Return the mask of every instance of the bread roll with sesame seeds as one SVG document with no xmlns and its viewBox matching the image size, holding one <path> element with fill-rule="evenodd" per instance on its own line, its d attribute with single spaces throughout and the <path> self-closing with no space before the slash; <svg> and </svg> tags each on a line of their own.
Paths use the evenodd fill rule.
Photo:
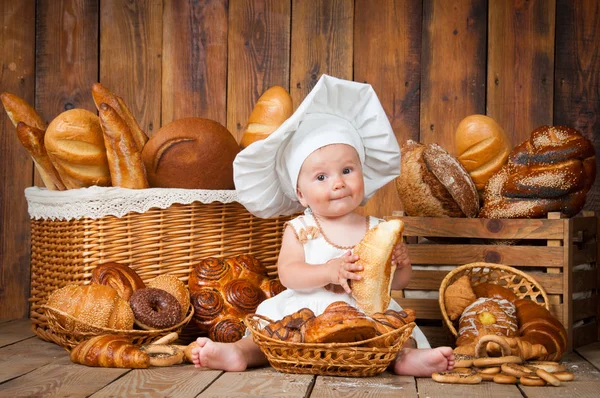
<svg viewBox="0 0 600 398">
<path fill-rule="evenodd" d="M 595 151 L 592 143 L 579 132 L 573 128 L 561 126 L 541 126 L 532 132 L 530 138 L 515 148 L 509 155 L 508 163 L 488 180 L 484 193 L 484 204 L 479 216 L 486 218 L 537 218 L 544 217 L 550 212 L 560 212 L 569 217 L 576 215 L 585 205 L 586 195 L 595 180 L 596 170 Z"/>
<path fill-rule="evenodd" d="M 98 284 L 88 285 L 68 285 L 53 292 L 47 300 L 46 306 L 62 314 L 56 319 L 64 329 L 79 332 L 97 331 L 96 327 L 124 330 L 132 330 L 134 323 L 134 315 L 128 302 L 122 299 L 114 288 Z"/>
</svg>

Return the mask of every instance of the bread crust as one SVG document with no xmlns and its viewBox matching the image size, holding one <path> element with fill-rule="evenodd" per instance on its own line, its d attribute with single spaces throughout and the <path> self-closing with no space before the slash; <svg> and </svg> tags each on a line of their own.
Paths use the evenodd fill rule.
<svg viewBox="0 0 600 398">
<path fill-rule="evenodd" d="M 362 265 L 363 269 L 360 273 L 361 279 L 351 281 L 352 296 L 356 301 L 358 307 L 369 315 L 379 312 L 383 312 L 388 308 L 391 297 L 391 285 L 396 267 L 391 261 L 392 253 L 395 246 L 400 242 L 404 228 L 404 223 L 399 220 L 390 220 L 379 224 L 367 232 L 359 244 L 355 246 L 353 253 L 359 256 L 358 263 Z"/>
<path fill-rule="evenodd" d="M 229 131 L 222 125 L 212 120 L 192 117 L 176 120 L 164 126 L 155 133 L 146 144 L 142 152 L 142 157 L 146 170 L 149 183 L 151 187 L 199 189 L 233 189 L 233 161 L 240 149 L 236 141 Z"/>
<path fill-rule="evenodd" d="M 94 185 L 103 186 L 110 186 L 110 174 L 103 134 L 98 116 L 91 112 L 83 109 L 75 108 L 62 113 L 52 120 L 46 131 L 44 142 L 48 155 L 59 173 L 64 184 L 67 189 L 75 189 Z"/>
</svg>

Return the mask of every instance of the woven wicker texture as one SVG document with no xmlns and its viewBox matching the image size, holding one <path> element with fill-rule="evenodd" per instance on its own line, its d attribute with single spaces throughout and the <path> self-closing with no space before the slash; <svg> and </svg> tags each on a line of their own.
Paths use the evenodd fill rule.
<svg viewBox="0 0 600 398">
<path fill-rule="evenodd" d="M 256 314 L 250 314 L 245 318 L 245 322 L 252 334 L 254 341 L 265 355 L 273 368 L 284 373 L 308 374 L 353 377 L 363 377 L 374 376 L 386 370 L 402 348 L 415 326 L 414 322 L 395 330 L 372 339 L 350 343 L 332 343 L 324 344 L 292 343 L 271 338 L 262 333 L 262 329 L 272 320 Z"/>
<path fill-rule="evenodd" d="M 44 311 L 48 323 L 48 327 L 43 329 L 39 328 L 37 332 L 40 337 L 44 339 L 55 343 L 69 350 L 73 348 L 80 343 L 94 336 L 106 334 L 118 334 L 130 339 L 134 345 L 138 345 L 149 344 L 158 339 L 172 332 L 179 333 L 182 329 L 191 319 L 193 315 L 193 307 L 190 306 L 187 316 L 178 324 L 166 329 L 156 330 L 122 330 L 98 327 L 82 322 L 66 313 L 48 306 L 44 305 L 40 308 Z"/>
<path fill-rule="evenodd" d="M 476 286 L 482 283 L 492 283 L 502 286 L 511 290 L 520 298 L 527 298 L 549 309 L 549 301 L 546 293 L 542 286 L 530 276 L 524 272 L 512 267 L 500 264 L 481 262 L 477 262 L 460 266 L 448 273 L 442 282 L 439 291 L 439 303 L 444 322 L 452 334 L 456 337 L 458 333 L 454 324 L 450 319 L 447 313 L 444 300 L 447 287 L 459 278 L 465 275 L 469 276 L 472 286 Z"/>
<path fill-rule="evenodd" d="M 191 204 L 174 204 L 166 209 L 151 209 L 144 213 L 129 213 L 123 217 L 106 216 L 99 219 L 83 219 L 66 221 L 52 220 L 31 220 L 31 274 L 30 315 L 34 332 L 43 339 L 60 342 L 63 337 L 53 336 L 42 308 L 51 292 L 68 284 L 89 284 L 92 271 L 99 263 L 116 262 L 130 266 L 146 282 L 161 274 L 173 274 L 186 283 L 193 264 L 203 258 L 233 256 L 241 254 L 252 254 L 266 266 L 270 275 L 276 275 L 276 261 L 280 246 L 284 225 L 291 217 L 261 219 L 252 215 L 239 203 L 223 203 L 217 202 L 209 204 L 195 202 Z"/>
</svg>

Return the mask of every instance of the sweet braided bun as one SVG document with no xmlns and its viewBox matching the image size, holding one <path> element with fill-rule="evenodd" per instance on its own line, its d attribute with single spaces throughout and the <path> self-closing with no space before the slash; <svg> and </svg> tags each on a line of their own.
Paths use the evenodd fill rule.
<svg viewBox="0 0 600 398">
<path fill-rule="evenodd" d="M 136 290 L 146 287 L 143 281 L 135 271 L 126 265 L 113 262 L 99 265 L 92 271 L 91 283 L 105 285 L 109 286 L 115 289 L 120 297 L 125 300 L 128 301 Z"/>
<path fill-rule="evenodd" d="M 576 215 L 585 205 L 586 195 L 594 182 L 596 173 L 595 151 L 591 141 L 584 137 L 575 129 L 562 126 L 542 126 L 533 131 L 530 138 L 512 150 L 509 156 L 508 163 L 489 180 L 484 191 L 484 204 L 479 216 L 486 218 L 538 218 L 546 216 L 548 212 L 561 212 L 570 217 Z"/>
<path fill-rule="evenodd" d="M 481 336 L 491 334 L 510 337 L 517 335 L 518 329 L 515 305 L 507 300 L 481 297 L 466 308 L 460 318 L 458 336 L 456 343 L 458 347 L 472 344 Z"/>
<path fill-rule="evenodd" d="M 302 331 L 302 329 L 306 322 L 315 317 L 313 311 L 308 308 L 303 308 L 291 314 L 286 316 L 280 320 L 269 324 L 263 329 L 263 332 L 272 338 L 284 341 L 297 342 L 304 342 L 304 337 Z"/>
<path fill-rule="evenodd" d="M 207 336 L 216 341 L 225 342 L 234 342 L 243 337 L 246 328 L 242 321 L 247 314 L 254 313 L 259 304 L 264 300 L 273 296 L 284 290 L 283 286 L 277 281 L 271 281 L 263 264 L 251 255 L 242 255 L 226 259 L 212 258 L 202 259 L 192 269 L 188 282 L 191 299 L 195 312 L 193 317 L 194 323 L 201 335 Z"/>
</svg>

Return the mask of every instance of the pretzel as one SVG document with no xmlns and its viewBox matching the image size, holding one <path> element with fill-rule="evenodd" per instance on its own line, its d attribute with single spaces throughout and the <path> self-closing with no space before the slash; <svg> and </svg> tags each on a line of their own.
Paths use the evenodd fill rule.
<svg viewBox="0 0 600 398">
<path fill-rule="evenodd" d="M 540 369 L 543 369 L 550 373 L 561 372 L 566 371 L 566 367 L 563 365 L 557 362 L 551 361 L 529 361 L 525 363 L 528 366 Z"/>
<path fill-rule="evenodd" d="M 574 380 L 574 375 L 572 372 L 564 371 L 560 371 L 552 374 L 561 381 L 570 381 Z"/>
<path fill-rule="evenodd" d="M 488 357 L 487 348 L 489 342 L 493 342 L 499 345 L 501 350 L 502 356 L 508 356 L 511 354 L 511 350 L 510 346 L 506 340 L 502 336 L 494 335 L 484 335 L 478 340 L 475 351 L 478 358 Z"/>
<path fill-rule="evenodd" d="M 149 365 L 160 367 L 169 366 L 182 363 L 184 355 L 184 352 L 175 345 L 157 344 L 148 344 L 140 347 L 141 350 L 147 353 L 150 358 Z"/>
<path fill-rule="evenodd" d="M 502 384 L 516 384 L 518 379 L 514 376 L 501 373 L 497 373 L 499 374 L 494 375 L 493 380 L 495 383 Z"/>
<path fill-rule="evenodd" d="M 552 385 L 557 387 L 561 385 L 561 381 L 556 377 L 552 374 L 543 369 L 538 368 L 536 371 L 536 375 L 548 383 Z"/>
<path fill-rule="evenodd" d="M 520 384 L 526 386 L 545 386 L 546 382 L 542 379 L 536 376 L 522 376 L 519 380 Z"/>
<path fill-rule="evenodd" d="M 519 364 L 522 363 L 522 359 L 517 356 L 504 356 L 500 357 L 476 358 L 473 362 L 474 367 L 483 367 L 500 366 L 507 363 L 515 363 Z"/>
<path fill-rule="evenodd" d="M 473 365 L 473 361 L 475 357 L 473 356 L 462 354 L 454 354 L 455 358 L 455 360 L 454 364 L 455 368 L 459 368 L 461 367 L 468 368 L 472 366 Z"/>
<path fill-rule="evenodd" d="M 511 375 L 517 377 L 527 376 L 534 375 L 535 371 L 529 367 L 518 364 L 513 363 L 501 364 L 501 369 L 504 374 Z"/>
<path fill-rule="evenodd" d="M 482 377 L 474 369 L 469 373 L 464 373 L 452 371 L 442 372 L 434 372 L 431 376 L 434 381 L 442 383 L 459 384 L 478 384 L 482 381 Z"/>
</svg>

